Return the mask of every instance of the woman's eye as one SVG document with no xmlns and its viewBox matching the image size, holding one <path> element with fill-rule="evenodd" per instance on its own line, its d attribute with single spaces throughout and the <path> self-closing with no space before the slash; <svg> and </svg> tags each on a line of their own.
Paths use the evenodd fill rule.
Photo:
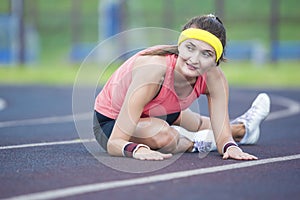
<svg viewBox="0 0 300 200">
<path fill-rule="evenodd" d="M 203 55 L 206 57 L 211 57 L 212 55 L 207 51 L 203 51 L 202 54 Z"/>
<path fill-rule="evenodd" d="M 189 45 L 186 46 L 189 51 L 193 51 L 193 47 Z"/>
</svg>

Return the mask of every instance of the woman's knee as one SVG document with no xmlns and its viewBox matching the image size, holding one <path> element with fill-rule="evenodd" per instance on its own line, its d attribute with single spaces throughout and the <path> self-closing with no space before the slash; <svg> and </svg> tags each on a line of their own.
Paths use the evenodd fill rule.
<svg viewBox="0 0 300 200">
<path fill-rule="evenodd" d="M 202 116 L 199 114 L 194 112 L 189 109 L 185 109 L 187 110 L 182 111 L 180 116 L 179 117 L 175 122 L 174 125 L 182 126 L 183 127 L 189 131 L 196 132 L 200 130 L 203 123 Z"/>
<path fill-rule="evenodd" d="M 159 134 L 154 137 L 156 149 L 157 149 L 163 152 L 172 152 L 176 149 L 178 144 L 179 136 L 178 132 L 167 124 L 162 128 L 162 129 Z"/>
</svg>

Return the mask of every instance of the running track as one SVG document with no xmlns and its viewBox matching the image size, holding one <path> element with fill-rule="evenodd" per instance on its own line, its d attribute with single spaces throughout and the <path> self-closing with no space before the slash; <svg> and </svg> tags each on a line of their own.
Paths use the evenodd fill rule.
<svg viewBox="0 0 300 200">
<path fill-rule="evenodd" d="M 103 153 L 94 141 L 86 139 L 80 140 L 73 121 L 72 110 L 72 88 L 64 87 L 30 86 L 0 86 L 0 181 L 0 199 L 166 199 L 298 199 L 300 195 L 300 133 L 299 129 L 300 115 L 300 91 L 295 89 L 291 90 L 284 90 L 233 88 L 230 92 L 230 114 L 232 119 L 246 110 L 258 93 L 263 91 L 269 94 L 272 101 L 271 114 L 261 126 L 261 137 L 257 145 L 241 147 L 246 151 L 257 155 L 260 159 L 256 161 L 245 161 L 223 160 L 216 152 L 212 152 L 203 158 L 196 154 L 186 154 L 175 156 L 170 160 L 161 162 L 139 161 L 123 158 L 112 158 Z M 78 119 L 88 127 L 89 110 L 79 115 Z M 207 114 L 205 98 L 200 98 L 201 113 Z M 131 173 L 136 170 L 140 173 Z"/>
</svg>

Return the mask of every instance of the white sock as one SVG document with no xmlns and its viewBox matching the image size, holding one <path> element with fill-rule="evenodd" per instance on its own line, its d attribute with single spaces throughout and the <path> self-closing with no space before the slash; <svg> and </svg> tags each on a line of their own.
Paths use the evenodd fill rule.
<svg viewBox="0 0 300 200">
<path fill-rule="evenodd" d="M 191 132 L 183 128 L 183 127 L 173 125 L 170 127 L 172 127 L 176 130 L 177 130 L 180 135 L 188 139 L 193 142 L 195 142 L 196 140 L 195 136 L 196 138 L 197 136 L 197 141 L 204 141 L 211 142 L 212 142 L 212 147 L 211 151 L 216 150 L 216 145 L 214 137 L 212 130 L 206 129 L 208 130 L 203 130 L 196 132 Z M 196 149 L 195 145 L 192 152 L 197 151 L 197 147 Z"/>
<path fill-rule="evenodd" d="M 181 126 L 171 125 L 171 127 L 175 129 L 180 135 L 180 136 L 184 136 L 185 137 L 191 141 L 193 142 L 195 141 L 194 138 L 194 134 L 195 133 L 188 131 L 182 127 Z"/>
</svg>

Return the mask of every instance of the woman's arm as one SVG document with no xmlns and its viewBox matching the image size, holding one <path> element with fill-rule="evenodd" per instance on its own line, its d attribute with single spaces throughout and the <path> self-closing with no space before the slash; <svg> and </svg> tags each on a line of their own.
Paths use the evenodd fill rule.
<svg viewBox="0 0 300 200">
<path fill-rule="evenodd" d="M 228 107 L 229 92 L 228 88 L 228 84 L 226 79 L 223 73 L 219 67 L 217 67 L 210 70 L 207 74 L 207 95 L 211 124 L 215 137 L 216 142 L 219 153 L 222 153 L 222 149 L 224 144 L 230 141 L 234 141 L 232 137 L 229 120 Z"/>
<path fill-rule="evenodd" d="M 227 148 L 229 143 L 235 143 L 232 137 L 229 118 L 228 109 L 228 104 L 229 94 L 228 83 L 222 71 L 219 67 L 211 69 L 207 74 L 207 93 L 208 103 L 211 121 L 211 124 L 214 134 L 217 145 L 218 152 L 223 155 L 224 159 L 230 158 L 242 160 L 246 160 L 257 159 L 256 157 L 249 154 L 245 153 L 238 147 L 234 146 L 234 148 Z M 224 153 L 224 146 L 226 150 Z"/>
<path fill-rule="evenodd" d="M 132 80 L 130 85 L 127 91 L 123 104 L 116 122 L 111 135 L 108 141 L 107 149 L 109 154 L 115 156 L 123 156 L 123 151 L 122 153 L 123 148 L 128 142 L 133 134 L 140 119 L 143 110 L 146 104 L 150 102 L 156 95 L 159 90 L 161 80 L 164 76 L 165 72 L 165 58 L 156 56 L 142 56 L 137 59 L 133 67 Z M 152 151 L 142 146 L 138 153 L 145 151 L 145 153 L 149 153 L 150 158 Z M 142 159 L 148 159 L 147 156 Z"/>
</svg>

